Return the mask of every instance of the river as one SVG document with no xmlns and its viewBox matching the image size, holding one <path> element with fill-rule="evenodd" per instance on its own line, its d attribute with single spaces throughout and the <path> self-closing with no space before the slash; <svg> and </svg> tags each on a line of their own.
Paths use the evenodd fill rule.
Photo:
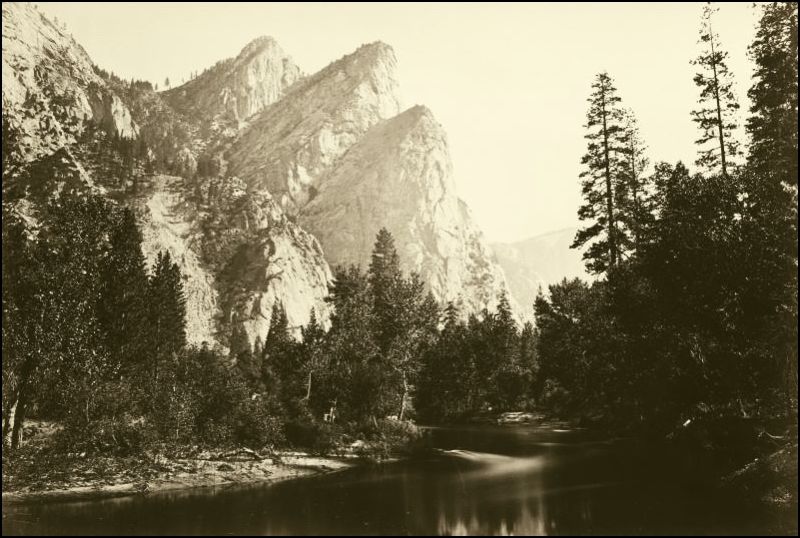
<svg viewBox="0 0 800 538">
<path fill-rule="evenodd" d="M 3 505 L 3 534 L 280 534 L 504 535 L 585 534 L 742 534 L 780 532 L 766 517 L 703 485 L 701 465 L 688 456 L 651 448 L 633 440 L 600 438 L 585 431 L 562 429 L 556 426 L 482 426 L 426 429 L 426 441 L 433 450 L 424 456 L 396 462 L 362 466 L 334 473 L 279 483 L 193 490 L 83 502 Z"/>
</svg>

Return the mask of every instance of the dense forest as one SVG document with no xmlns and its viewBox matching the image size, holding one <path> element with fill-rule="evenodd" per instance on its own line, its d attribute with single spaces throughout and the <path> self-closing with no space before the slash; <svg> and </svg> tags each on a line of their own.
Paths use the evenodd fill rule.
<svg viewBox="0 0 800 538">
<path fill-rule="evenodd" d="M 330 448 L 343 435 L 404 434 L 402 420 L 410 416 L 413 387 L 420 387 L 420 403 L 430 417 L 455 419 L 484 408 L 513 408 L 530 401 L 533 357 L 532 326 L 525 326 L 522 342 L 507 300 L 503 300 L 496 315 L 488 311 L 464 325 L 451 304 L 440 334 L 440 309 L 417 275 L 403 276 L 390 232 L 380 231 L 367 273 L 355 267 L 337 269 L 329 298 L 335 309 L 328 332 L 317 322 L 314 311 L 299 340 L 291 333 L 281 304 L 274 305 L 268 337 L 252 344 L 236 323 L 228 337 L 230 348 L 188 347 L 184 332 L 185 309 L 180 271 L 166 252 L 159 255 L 153 267 L 146 267 L 134 214 L 97 196 L 66 194 L 52 200 L 42 216 L 45 223 L 33 240 L 26 236 L 23 224 L 8 214 L 4 238 L 4 312 L 12 322 L 4 325 L 6 431 L 11 449 L 18 447 L 25 418 L 31 413 L 63 422 L 62 440 L 75 450 L 132 452 L 159 443 L 176 446 L 197 442 L 210 445 L 280 446 L 286 443 L 312 448 Z M 328 412 L 335 416 L 326 423 L 321 418 Z"/>
<path fill-rule="evenodd" d="M 631 111 L 624 108 L 610 75 L 600 73 L 593 84 L 586 127 L 588 144 L 582 177 L 585 203 L 578 212 L 585 225 L 577 234 L 574 247 L 586 245 L 586 266 L 600 277 L 594 284 L 566 280 L 538 297 L 535 303 L 539 402 L 564 412 L 603 415 L 623 426 L 639 425 L 665 432 L 702 417 L 786 417 L 784 425 L 797 422 L 797 3 L 774 3 L 763 6 L 756 37 L 748 52 L 757 67 L 749 95 L 752 104 L 746 126 L 750 141 L 746 160 L 735 138 L 737 103 L 723 47 L 712 28 L 713 8 L 705 7 L 700 34 L 701 51 L 695 61 L 699 102 L 691 117 L 699 129 L 697 171 L 693 173 L 682 163 L 656 163 L 651 170 Z"/>
<path fill-rule="evenodd" d="M 724 50 L 712 27 L 713 9 L 705 10 L 696 65 L 699 103 L 691 118 L 699 127 L 697 173 L 682 163 L 650 163 L 632 111 L 624 107 L 609 73 L 599 73 L 591 89 L 582 179 L 584 203 L 577 213 L 584 224 L 573 245 L 584 248 L 587 267 L 598 276 L 594 282 L 564 281 L 541 292 L 535 303 L 536 323 L 518 326 L 506 296 L 495 309 L 467 316 L 452 304 L 438 305 L 417 274 L 403 274 L 391 233 L 384 229 L 377 235 L 369 268 L 337 267 L 328 298 L 335 312 L 327 329 L 315 317 L 297 335 L 290 330 L 282 304 L 274 307 L 267 337 L 253 342 L 235 325 L 219 338 L 228 346 L 187 346 L 182 274 L 166 251 L 149 268 L 141 251 L 142 235 L 134 212 L 100 195 L 65 189 L 42 206 L 36 231 L 3 204 L 3 443 L 18 450 L 27 416 L 56 420 L 63 425 L 56 440 L 62 452 L 132 454 L 157 446 L 295 446 L 324 451 L 351 439 L 378 438 L 389 448 L 414 436 L 408 418 L 427 423 L 456 421 L 507 410 L 540 409 L 562 417 L 582 417 L 610 427 L 668 434 L 682 424 L 708 417 L 766 417 L 797 425 L 797 4 L 765 4 L 750 54 L 757 67 L 749 94 L 752 104 L 746 126 L 750 142 L 742 149 L 734 137 L 737 108 Z M 113 155 L 125 154 L 100 170 L 120 182 L 149 173 L 137 162 L 149 148 L 117 141 Z M 15 167 L 4 121 L 3 174 Z"/>
</svg>

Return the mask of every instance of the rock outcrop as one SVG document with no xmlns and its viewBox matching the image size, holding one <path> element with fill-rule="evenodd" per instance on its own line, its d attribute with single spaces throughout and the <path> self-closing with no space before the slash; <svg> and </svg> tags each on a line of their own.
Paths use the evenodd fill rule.
<svg viewBox="0 0 800 538">
<path fill-rule="evenodd" d="M 393 50 L 385 44 L 377 42 L 362 47 L 294 85 L 281 100 L 264 110 L 241 135 L 228 154 L 230 173 L 244 178 L 252 189 L 270 191 L 288 211 L 295 212 L 312 198 L 319 187 L 321 176 L 376 123 L 396 115 L 400 110 L 395 73 L 396 59 Z"/>
<path fill-rule="evenodd" d="M 458 200 L 445 133 L 428 109 L 419 105 L 400 114 L 395 53 L 387 44 L 376 42 L 362 47 L 291 87 L 283 98 L 257 115 L 228 152 L 229 171 L 245 179 L 250 190 L 271 192 L 288 213 L 297 215 L 301 224 L 320 240 L 329 263 L 367 265 L 377 231 L 384 226 L 395 235 L 404 270 L 419 272 L 438 300 L 459 302 L 466 313 L 495 307 L 500 294 L 506 287 L 504 277 L 463 201 Z"/>
<path fill-rule="evenodd" d="M 143 237 L 142 249 L 148 264 L 153 265 L 159 252 L 166 251 L 181 270 L 186 301 L 186 329 L 187 339 L 191 344 L 214 343 L 216 331 L 213 318 L 218 306 L 218 295 L 213 276 L 197 253 L 201 231 L 198 227 L 195 208 L 186 201 L 182 178 L 166 176 L 155 176 L 150 186 L 134 202 Z"/>
<path fill-rule="evenodd" d="M 251 41 L 236 58 L 222 61 L 185 84 L 162 94 L 165 100 L 177 110 L 190 117 L 207 121 L 219 120 L 232 122 L 237 125 L 281 98 L 286 90 L 302 76 L 301 70 L 271 37 L 265 36 Z"/>
<path fill-rule="evenodd" d="M 94 65 L 84 49 L 68 34 L 41 14 L 32 3 L 8 2 L 2 5 L 2 95 L 4 116 L 18 123 L 21 140 L 17 142 L 25 148 L 24 157 L 33 160 L 49 155 L 75 139 L 88 121 L 92 121 L 106 130 L 110 135 L 133 139 L 139 131 L 127 107 L 95 71 Z"/>
<path fill-rule="evenodd" d="M 485 307 L 494 308 L 505 285 L 504 275 L 492 259 L 492 254 L 465 203 L 457 198 L 452 166 L 445 133 L 428 108 L 416 106 L 374 126 L 321 178 L 316 196 L 300 210 L 300 223 L 320 240 L 331 264 L 354 264 L 367 267 L 378 229 L 385 227 L 394 235 L 403 269 L 420 273 L 439 301 L 455 301 L 467 312 L 476 312 Z"/>
<path fill-rule="evenodd" d="M 279 302 L 284 305 L 291 328 L 296 332 L 308 321 L 312 308 L 323 322 L 329 318 L 329 306 L 325 301 L 332 276 L 317 240 L 288 219 L 269 195 L 247 194 L 235 178 L 225 183 L 220 191 L 200 202 L 189 201 L 188 192 L 195 187 L 179 177 L 156 176 L 132 202 L 136 207 L 143 234 L 143 252 L 151 265 L 160 251 L 168 251 L 182 272 L 187 303 L 187 337 L 191 343 L 213 342 L 225 339 L 219 332 L 234 323 L 242 325 L 252 341 L 268 334 L 273 304 Z M 216 265 L 201 253 L 225 241 L 221 264 Z M 212 219 L 212 213 L 223 216 L 222 239 L 218 238 Z"/>
</svg>

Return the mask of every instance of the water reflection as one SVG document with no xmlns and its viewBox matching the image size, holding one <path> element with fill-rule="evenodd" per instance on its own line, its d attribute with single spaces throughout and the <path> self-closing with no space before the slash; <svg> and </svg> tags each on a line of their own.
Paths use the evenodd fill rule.
<svg viewBox="0 0 800 538">
<path fill-rule="evenodd" d="M 3 507 L 3 534 L 323 534 L 356 535 L 370 534 L 517 535 L 574 534 L 731 533 L 770 532 L 769 528 L 728 501 L 709 494 L 691 481 L 691 471 L 675 464 L 669 455 L 658 454 L 628 441 L 595 439 L 584 432 L 556 431 L 546 428 L 478 428 L 429 430 L 429 446 L 438 448 L 425 458 L 353 469 L 329 475 L 276 484 L 205 490 L 88 502 Z"/>
</svg>

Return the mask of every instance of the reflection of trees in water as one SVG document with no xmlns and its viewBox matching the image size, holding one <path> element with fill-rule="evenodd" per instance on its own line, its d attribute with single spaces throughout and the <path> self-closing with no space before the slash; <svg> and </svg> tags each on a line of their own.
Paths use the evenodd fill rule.
<svg viewBox="0 0 800 538">
<path fill-rule="evenodd" d="M 490 469 L 484 473 L 466 472 L 468 476 L 458 494 L 453 495 L 453 487 L 444 488 L 443 493 L 435 502 L 438 506 L 437 532 L 442 535 L 548 535 L 548 519 L 546 502 L 543 492 L 545 483 L 541 472 L 521 472 L 515 475 L 493 474 Z"/>
<path fill-rule="evenodd" d="M 590 532 L 593 527 L 593 505 L 599 490 L 592 488 L 572 488 L 564 484 L 563 477 L 536 458 L 507 458 L 507 461 L 493 461 L 486 465 L 476 467 L 474 463 L 454 459 L 441 461 L 438 469 L 431 468 L 429 473 L 410 472 L 403 475 L 402 484 L 406 530 L 411 533 L 427 534 L 435 532 L 441 535 L 544 535 L 557 533 Z"/>
</svg>

